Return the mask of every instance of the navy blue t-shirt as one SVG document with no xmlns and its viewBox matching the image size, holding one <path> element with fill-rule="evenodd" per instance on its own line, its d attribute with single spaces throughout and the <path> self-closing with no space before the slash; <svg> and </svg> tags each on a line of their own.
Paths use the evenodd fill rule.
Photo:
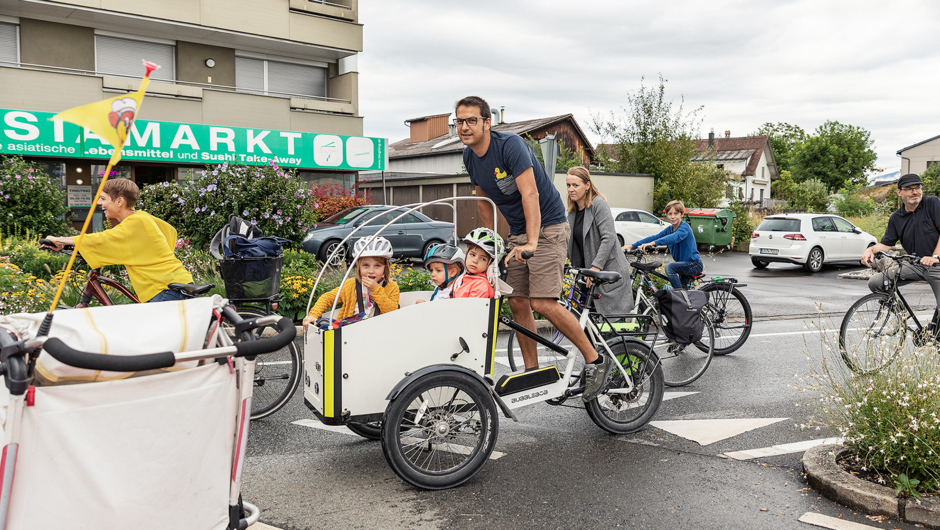
<svg viewBox="0 0 940 530">
<path fill-rule="evenodd" d="M 521 137 L 513 133 L 491 132 L 490 144 L 484 157 L 478 157 L 468 146 L 464 149 L 463 160 L 472 184 L 479 186 L 483 191 L 497 206 L 507 221 L 510 228 L 510 235 L 519 235 L 526 234 L 526 224 L 521 195 L 514 179 L 527 169 L 532 167 L 538 192 L 542 227 L 567 222 L 565 208 L 559 193 L 550 180 L 532 150 Z"/>
</svg>

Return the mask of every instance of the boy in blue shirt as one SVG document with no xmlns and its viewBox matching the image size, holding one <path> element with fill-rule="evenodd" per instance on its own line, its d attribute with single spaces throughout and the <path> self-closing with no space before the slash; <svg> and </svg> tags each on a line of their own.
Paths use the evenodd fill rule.
<svg viewBox="0 0 940 530">
<path fill-rule="evenodd" d="M 672 287 L 676 289 L 684 288 L 679 276 L 691 276 L 701 274 L 704 269 L 690 225 L 681 220 L 685 212 L 685 205 L 680 201 L 676 200 L 668 203 L 664 209 L 667 219 L 671 225 L 658 234 L 640 240 L 630 245 L 623 246 L 623 250 L 632 250 L 635 246 L 642 250 L 652 246 L 663 245 L 667 246 L 674 261 L 665 266 L 666 275 Z"/>
</svg>

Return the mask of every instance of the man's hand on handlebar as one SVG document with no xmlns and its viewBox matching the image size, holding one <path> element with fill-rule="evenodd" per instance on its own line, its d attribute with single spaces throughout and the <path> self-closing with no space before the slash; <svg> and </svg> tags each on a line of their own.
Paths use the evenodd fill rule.
<svg viewBox="0 0 940 530">
<path fill-rule="evenodd" d="M 527 243 L 527 244 L 516 246 L 511 249 L 506 256 L 504 263 L 508 265 L 510 259 L 515 258 L 520 263 L 526 264 L 526 259 L 522 255 L 523 252 L 534 254 L 538 245 L 534 243 Z"/>
<path fill-rule="evenodd" d="M 923 265 L 929 267 L 933 266 L 940 262 L 940 261 L 932 256 L 925 256 L 918 261 Z"/>
</svg>

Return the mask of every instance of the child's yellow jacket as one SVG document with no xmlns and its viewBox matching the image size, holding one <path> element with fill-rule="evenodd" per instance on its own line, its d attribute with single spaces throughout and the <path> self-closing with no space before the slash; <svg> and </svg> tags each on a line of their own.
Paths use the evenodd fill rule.
<svg viewBox="0 0 940 530">
<path fill-rule="evenodd" d="M 320 297 L 309 313 L 309 317 L 320 318 L 324 312 L 331 308 L 339 291 L 339 298 L 338 305 L 342 306 L 338 315 L 333 318 L 340 319 L 349 317 L 357 312 L 356 278 L 350 278 L 343 284 L 342 289 L 338 288 L 334 289 Z M 387 286 L 378 285 L 372 292 L 372 296 L 381 313 L 385 314 L 399 308 L 400 293 L 397 284 L 390 280 Z"/>
</svg>

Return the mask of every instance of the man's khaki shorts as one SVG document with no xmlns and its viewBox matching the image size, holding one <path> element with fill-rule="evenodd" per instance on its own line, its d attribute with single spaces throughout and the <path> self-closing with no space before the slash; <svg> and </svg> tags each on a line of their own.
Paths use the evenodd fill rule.
<svg viewBox="0 0 940 530">
<path fill-rule="evenodd" d="M 506 281 L 514 290 L 508 297 L 541 298 L 559 299 L 563 288 L 563 275 L 570 233 L 570 227 L 568 221 L 558 224 L 541 227 L 536 250 L 533 257 L 523 264 L 512 258 L 508 264 L 508 273 Z M 527 243 L 527 235 L 513 235 L 508 238 L 509 249 Z"/>
</svg>

